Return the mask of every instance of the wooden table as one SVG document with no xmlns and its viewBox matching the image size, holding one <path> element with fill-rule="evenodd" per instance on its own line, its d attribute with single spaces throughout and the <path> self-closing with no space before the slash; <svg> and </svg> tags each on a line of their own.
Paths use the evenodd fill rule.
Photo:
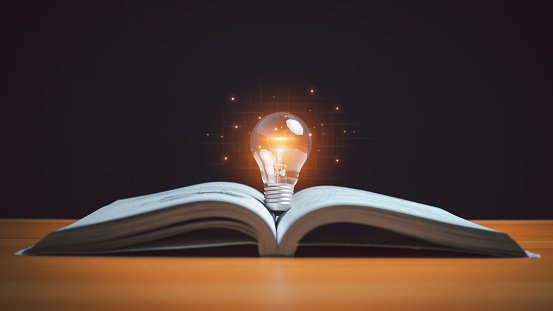
<svg viewBox="0 0 553 311">
<path fill-rule="evenodd" d="M 33 244 L 54 229 L 69 224 L 73 220 L 20 220 L 0 219 L 0 310 L 141 310 L 146 309 L 169 310 L 191 310 L 196 309 L 241 310 L 245 309 L 266 310 L 383 310 L 387 309 L 410 310 L 553 310 L 553 220 L 527 221 L 476 221 L 477 223 L 509 233 L 524 248 L 541 254 L 542 258 L 503 259 L 489 258 L 193 258 L 171 257 L 85 257 L 57 256 L 13 256 L 13 252 Z"/>
</svg>

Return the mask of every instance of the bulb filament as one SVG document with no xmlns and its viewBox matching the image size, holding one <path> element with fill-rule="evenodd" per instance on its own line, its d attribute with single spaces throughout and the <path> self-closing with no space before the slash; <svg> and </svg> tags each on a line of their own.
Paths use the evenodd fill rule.
<svg viewBox="0 0 553 311">
<path fill-rule="evenodd" d="M 276 178 L 276 183 L 284 182 L 283 177 L 286 177 L 286 161 L 291 147 L 296 139 L 289 137 L 272 137 L 267 139 L 270 150 L 272 152 L 275 159 L 274 169 L 274 173 Z"/>
</svg>

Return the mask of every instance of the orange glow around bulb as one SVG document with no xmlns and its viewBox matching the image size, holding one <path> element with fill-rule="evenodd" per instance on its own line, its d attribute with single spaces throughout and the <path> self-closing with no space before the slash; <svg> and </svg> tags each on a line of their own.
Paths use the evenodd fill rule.
<svg viewBox="0 0 553 311">
<path fill-rule="evenodd" d="M 272 152 L 279 151 L 277 152 L 282 152 L 286 150 L 289 150 L 294 142 L 294 138 L 288 137 L 275 137 L 273 138 L 269 138 L 267 139 L 269 146 L 270 150 L 272 150 Z"/>
</svg>

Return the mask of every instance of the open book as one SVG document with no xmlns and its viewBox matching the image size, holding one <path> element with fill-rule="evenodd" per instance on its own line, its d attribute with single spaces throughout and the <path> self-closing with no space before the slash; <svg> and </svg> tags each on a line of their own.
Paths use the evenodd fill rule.
<svg viewBox="0 0 553 311">
<path fill-rule="evenodd" d="M 255 189 L 241 184 L 226 182 L 210 182 L 158 193 L 120 200 L 101 208 L 80 220 L 53 232 L 33 246 L 18 252 L 27 255 L 58 254 L 93 254 L 225 247 L 249 245 L 256 247 L 260 256 L 294 256 L 298 250 L 320 247 L 329 247 L 335 250 L 344 247 L 364 248 L 369 247 L 449 251 L 459 253 L 503 257 L 528 257 L 527 253 L 507 234 L 470 222 L 438 208 L 366 191 L 334 186 L 318 186 L 302 190 L 294 195 L 292 208 L 275 222 L 275 217 L 263 206 L 264 196 Z"/>
</svg>

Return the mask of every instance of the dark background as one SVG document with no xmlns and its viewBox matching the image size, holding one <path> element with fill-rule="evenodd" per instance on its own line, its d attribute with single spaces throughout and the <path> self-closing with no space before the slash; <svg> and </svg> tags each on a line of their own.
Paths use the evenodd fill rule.
<svg viewBox="0 0 553 311">
<path fill-rule="evenodd" d="M 271 5 L 226 3 L 191 4 L 187 1 L 66 1 L 20 1 L 3 6 L 1 23 L 4 85 L 2 100 L 3 192 L 0 217 L 79 218 L 117 199 L 156 192 L 202 182 L 234 178 L 206 168 L 195 143 L 221 102 L 237 89 L 260 84 L 279 89 L 303 89 L 314 86 L 322 92 L 339 93 L 352 115 L 375 131 L 378 139 L 362 149 L 359 163 L 344 168 L 341 174 L 348 177 L 341 185 L 374 191 L 438 206 L 468 219 L 553 218 L 553 208 L 548 201 L 551 170 L 551 145 L 552 64 L 551 7 L 548 2 L 466 1 L 382 1 L 366 3 L 282 4 L 273 1 Z"/>
</svg>

